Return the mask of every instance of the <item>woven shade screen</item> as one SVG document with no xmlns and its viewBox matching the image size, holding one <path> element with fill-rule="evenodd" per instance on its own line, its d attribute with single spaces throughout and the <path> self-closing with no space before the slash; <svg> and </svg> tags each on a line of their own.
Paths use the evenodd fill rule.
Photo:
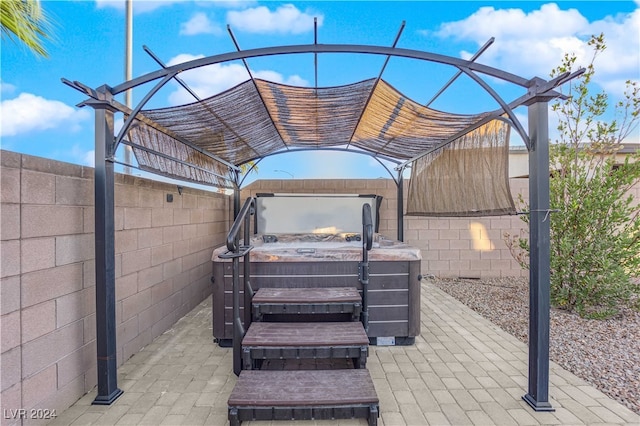
<svg viewBox="0 0 640 426">
<path fill-rule="evenodd" d="M 509 185 L 508 172 L 508 144 L 510 129 L 508 124 L 499 120 L 493 120 L 488 123 L 458 139 L 452 143 L 417 160 L 413 164 L 408 195 L 407 215 L 426 216 L 480 216 L 514 214 L 515 208 Z"/>
<path fill-rule="evenodd" d="M 385 155 L 394 158 L 406 160 L 425 152 L 473 124 L 481 120 L 486 114 L 474 115 L 460 115 L 441 112 L 422 106 L 403 95 L 382 79 L 377 84 L 352 140 L 351 144 L 368 151 Z"/>
<path fill-rule="evenodd" d="M 228 167 L 218 161 L 214 160 L 207 156 L 180 142 L 168 135 L 149 126 L 141 125 L 137 122 L 129 132 L 130 139 L 136 141 L 144 141 L 144 147 L 165 155 L 162 156 L 133 146 L 133 151 L 139 166 L 143 170 L 163 175 L 169 177 L 176 177 L 198 183 L 202 183 L 220 187 L 230 187 L 228 179 Z M 193 165 L 187 165 L 171 159 L 177 159 Z"/>
<path fill-rule="evenodd" d="M 256 79 L 246 81 L 224 92 L 195 103 L 174 107 L 141 111 L 142 115 L 165 129 L 171 136 L 191 143 L 233 164 L 239 165 L 290 148 L 320 148 L 334 146 L 352 145 L 374 154 L 382 154 L 395 159 L 406 160 L 427 150 L 481 119 L 484 115 L 459 115 L 446 113 L 427 108 L 407 98 L 383 80 L 370 79 L 344 86 L 323 88 L 294 87 Z M 145 146 L 143 138 L 134 141 Z"/>
<path fill-rule="evenodd" d="M 345 86 L 313 89 L 300 87 L 287 86 L 261 80 L 256 80 L 257 86 L 275 126 L 287 147 L 317 147 L 343 145 L 351 138 L 375 81 L 372 79 Z"/>
<path fill-rule="evenodd" d="M 284 147 L 284 143 L 277 131 L 253 82 L 249 80 L 224 92 L 196 103 L 175 107 L 142 111 L 143 115 L 168 130 L 173 134 L 233 164 L 241 164 L 250 159 L 257 158 Z M 145 140 L 135 141 L 144 146 Z"/>
</svg>

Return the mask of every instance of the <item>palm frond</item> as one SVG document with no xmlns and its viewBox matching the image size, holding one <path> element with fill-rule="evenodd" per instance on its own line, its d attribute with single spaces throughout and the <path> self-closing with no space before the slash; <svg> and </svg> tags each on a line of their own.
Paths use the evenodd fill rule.
<svg viewBox="0 0 640 426">
<path fill-rule="evenodd" d="M 48 53 L 43 44 L 43 40 L 50 38 L 51 23 L 43 11 L 39 0 L 0 0 L 0 26 L 2 30 L 2 38 L 7 38 L 16 42 L 21 41 L 33 52 L 43 57 L 48 57 Z"/>
</svg>

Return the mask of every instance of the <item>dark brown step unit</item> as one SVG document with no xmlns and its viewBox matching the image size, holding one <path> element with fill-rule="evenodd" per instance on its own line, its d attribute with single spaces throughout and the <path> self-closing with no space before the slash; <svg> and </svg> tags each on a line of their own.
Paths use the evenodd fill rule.
<svg viewBox="0 0 640 426">
<path fill-rule="evenodd" d="M 252 311 L 255 321 L 261 321 L 264 315 L 300 314 L 304 315 L 327 314 L 350 314 L 353 321 L 359 319 L 362 306 L 361 297 L 357 289 L 353 287 L 328 287 L 324 288 L 261 288 L 257 291 L 252 300 Z"/>
<path fill-rule="evenodd" d="M 324 322 L 277 323 L 253 322 L 249 328 L 242 342 L 243 370 L 256 368 L 258 362 L 269 359 L 309 359 L 352 358 L 356 368 L 365 368 L 369 341 L 361 322 Z"/>
<path fill-rule="evenodd" d="M 260 366 L 259 370 L 322 370 L 345 369 L 353 369 L 354 365 L 353 360 L 348 358 L 342 359 L 338 359 L 334 358 L 330 359 L 320 359 L 271 359 L 263 360 Z"/>
<path fill-rule="evenodd" d="M 379 413 L 379 401 L 369 371 L 362 369 L 342 370 L 273 371 L 246 370 L 242 371 L 228 400 L 228 417 L 231 426 L 237 426 L 243 421 L 266 420 L 313 420 L 367 418 L 370 426 L 376 426 Z"/>
</svg>

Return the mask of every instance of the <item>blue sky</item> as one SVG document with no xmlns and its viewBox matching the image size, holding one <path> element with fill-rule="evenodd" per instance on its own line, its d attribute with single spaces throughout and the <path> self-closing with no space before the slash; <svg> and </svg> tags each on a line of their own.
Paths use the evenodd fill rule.
<svg viewBox="0 0 640 426">
<path fill-rule="evenodd" d="M 318 43 L 392 45 L 404 19 L 406 25 L 397 46 L 459 57 L 468 58 L 492 36 L 497 40 L 477 61 L 529 78 L 539 76 L 546 79 L 566 52 L 576 52 L 579 62 L 586 65 L 591 57 L 586 42 L 591 34 L 604 33 L 608 48 L 596 64 L 596 85 L 615 99 L 622 96 L 624 80 L 640 80 L 640 1 L 535 2 L 531 1 L 366 2 L 146 1 L 134 1 L 133 77 L 154 71 L 159 67 L 141 47 L 146 45 L 167 64 L 236 50 L 225 26 L 230 25 L 241 49 L 313 43 L 313 17 L 318 19 Z M 85 96 L 60 82 L 62 77 L 96 87 L 106 83 L 112 87 L 124 81 L 125 12 L 123 0 L 99 1 L 43 1 L 43 8 L 53 21 L 53 39 L 46 44 L 50 59 L 37 58 L 23 46 L 3 37 L 1 56 L 1 149 L 86 165 L 93 164 L 93 111 L 75 107 Z M 333 152 L 280 155 L 264 160 L 248 182 L 257 178 L 390 177 L 384 169 L 365 155 L 337 155 Z M 425 103 L 456 71 L 449 67 L 392 58 L 382 77 L 412 99 Z M 384 58 L 356 55 L 320 55 L 318 67 L 318 86 L 344 85 L 379 75 Z M 250 69 L 258 77 L 294 85 L 311 86 L 315 83 L 312 55 L 293 57 L 273 57 L 249 60 Z M 203 98 L 242 82 L 248 77 L 242 63 L 232 63 L 182 74 L 182 78 Z M 462 78 L 431 106 L 449 112 L 471 113 L 494 109 L 497 105 Z M 172 83 L 151 101 L 149 108 L 193 102 L 182 89 Z M 522 93 L 504 84 L 495 83 L 499 93 L 509 101 Z M 133 92 L 134 104 L 145 95 L 144 89 Z M 525 111 L 517 111 L 526 125 Z"/>
</svg>

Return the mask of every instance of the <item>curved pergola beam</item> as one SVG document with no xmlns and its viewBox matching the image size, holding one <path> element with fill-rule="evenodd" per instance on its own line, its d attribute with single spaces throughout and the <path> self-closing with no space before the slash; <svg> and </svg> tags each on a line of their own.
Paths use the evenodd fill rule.
<svg viewBox="0 0 640 426">
<path fill-rule="evenodd" d="M 215 64 L 250 58 L 290 54 L 323 53 L 336 53 L 367 54 L 409 58 L 448 65 L 460 68 L 466 68 L 526 88 L 530 87 L 530 80 L 496 68 L 470 61 L 445 55 L 404 48 L 363 45 L 331 44 L 305 44 L 251 49 L 236 52 L 232 52 L 201 58 L 178 64 L 140 76 L 111 88 L 114 95 L 169 75 L 173 75 L 189 70 Z"/>
<path fill-rule="evenodd" d="M 328 44 L 294 45 L 252 49 L 210 56 L 163 68 L 118 85 L 110 89 L 112 96 L 117 94 L 156 80 L 161 79 L 146 95 L 138 104 L 116 137 L 115 144 L 116 148 L 128 130 L 135 116 L 158 91 L 170 80 L 176 78 L 181 72 L 214 64 L 240 60 L 247 66 L 246 58 L 291 54 L 317 53 L 342 53 L 384 55 L 387 61 L 392 57 L 404 57 L 449 65 L 466 74 L 490 95 L 498 103 L 511 119 L 514 126 L 529 148 L 528 136 L 512 110 L 502 98 L 485 82 L 477 76 L 476 72 L 481 73 L 527 88 L 531 86 L 531 80 L 488 66 L 476 63 L 474 57 L 470 60 L 465 60 L 449 56 L 416 50 L 397 48 L 395 44 L 390 47 L 380 46 Z"/>
<path fill-rule="evenodd" d="M 137 115 L 146 104 L 166 83 L 175 77 L 174 73 L 163 76 L 165 77 L 148 92 L 138 104 L 132 111 L 125 122 L 117 136 L 115 140 L 114 145 L 113 151 L 115 152 L 117 148 L 120 143 L 124 138 L 136 117 Z"/>
<path fill-rule="evenodd" d="M 380 156 L 370 152 L 362 150 L 357 150 L 333 147 L 328 147 L 320 148 L 315 147 L 311 148 L 292 148 L 292 149 L 274 152 L 248 161 L 242 164 L 247 164 L 253 162 L 252 166 L 247 171 L 239 183 L 240 188 L 243 184 L 250 171 L 251 171 L 257 166 L 259 162 L 268 157 L 285 154 L 289 154 L 297 152 L 307 152 L 312 151 L 316 152 L 321 151 L 332 151 L 341 152 L 364 155 L 368 156 L 374 159 L 386 170 L 397 185 L 398 181 L 393 172 L 381 161 L 384 160 L 397 164 L 401 163 L 397 160 Z"/>
<path fill-rule="evenodd" d="M 510 107 L 489 85 L 476 75 L 477 72 L 530 89 L 533 80 L 523 78 L 508 72 L 474 62 L 474 58 L 466 60 L 444 55 L 409 49 L 396 48 L 394 43 L 393 47 L 360 45 L 328 44 L 314 44 L 308 45 L 294 45 L 252 49 L 210 56 L 163 68 L 108 89 L 114 95 L 156 80 L 161 79 L 144 97 L 135 108 L 124 124 L 115 140 L 115 149 L 128 130 L 136 115 L 157 92 L 169 81 L 176 78 L 179 73 L 189 70 L 209 65 L 237 60 L 242 60 L 246 65 L 246 59 L 256 57 L 291 54 L 317 53 L 342 53 L 384 55 L 388 61 L 390 57 L 403 57 L 449 65 L 466 74 L 491 96 L 498 103 L 511 119 L 512 123 L 529 148 L 528 135 Z"/>
<path fill-rule="evenodd" d="M 497 92 L 483 80 L 473 72 L 466 68 L 461 68 L 462 71 L 472 79 L 493 97 L 503 110 L 509 117 L 516 130 L 523 140 L 528 150 L 530 150 L 530 143 L 529 136 L 524 129 L 524 128 L 516 116 L 512 108 L 501 98 Z"/>
<path fill-rule="evenodd" d="M 333 151 L 350 153 L 361 154 L 373 157 L 377 157 L 390 162 L 401 165 L 402 161 L 382 155 L 376 154 L 365 150 L 359 149 L 350 149 L 332 146 L 324 147 L 319 148 L 314 146 L 315 147 L 303 147 L 291 148 L 287 150 L 282 150 L 273 152 L 260 157 L 256 157 L 246 160 L 238 166 L 252 162 L 256 161 L 259 159 L 282 154 L 299 152 L 306 151 Z"/>
</svg>

